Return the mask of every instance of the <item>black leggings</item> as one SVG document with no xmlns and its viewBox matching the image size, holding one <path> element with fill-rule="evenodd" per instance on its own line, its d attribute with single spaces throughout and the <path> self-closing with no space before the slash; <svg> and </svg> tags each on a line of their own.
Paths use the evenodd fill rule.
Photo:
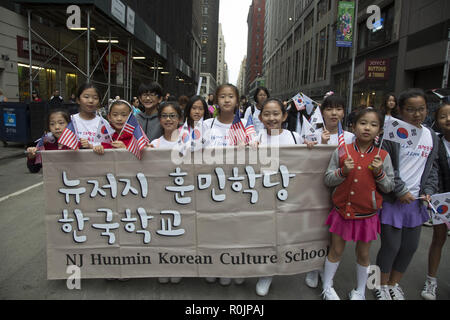
<svg viewBox="0 0 450 320">
<path fill-rule="evenodd" d="M 382 224 L 381 227 L 381 247 L 377 256 L 377 264 L 380 268 L 382 273 L 389 273 L 393 270 L 401 273 L 405 273 L 414 255 L 418 248 L 421 234 L 422 226 L 419 226 L 415 228 L 406 228 L 398 229 L 391 226 Z"/>
</svg>

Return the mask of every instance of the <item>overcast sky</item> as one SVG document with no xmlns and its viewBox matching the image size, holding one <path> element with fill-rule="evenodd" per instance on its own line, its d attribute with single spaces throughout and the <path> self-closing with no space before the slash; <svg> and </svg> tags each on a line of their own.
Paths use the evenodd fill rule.
<svg viewBox="0 0 450 320">
<path fill-rule="evenodd" d="M 230 83 L 236 84 L 241 63 L 244 57 L 247 53 L 247 42 L 248 30 L 247 21 L 248 13 L 252 0 L 220 0 L 220 14 L 219 21 L 222 25 L 222 27 L 226 45 L 225 60 L 228 64 L 229 78 Z"/>
</svg>

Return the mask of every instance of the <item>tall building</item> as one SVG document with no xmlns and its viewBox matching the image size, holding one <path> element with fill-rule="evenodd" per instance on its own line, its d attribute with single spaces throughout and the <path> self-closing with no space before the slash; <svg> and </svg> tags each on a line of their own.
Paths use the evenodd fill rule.
<svg viewBox="0 0 450 320">
<path fill-rule="evenodd" d="M 219 30 L 219 16 L 220 0 L 201 0 L 201 19 L 202 23 L 201 30 L 201 75 L 203 79 L 200 94 L 206 96 L 210 93 L 215 92 L 217 85 L 217 51 Z"/>
<path fill-rule="evenodd" d="M 426 90 L 438 88 L 442 86 L 443 77 L 450 24 L 450 2 L 445 0 L 427 1 L 416 0 L 366 1 L 361 0 L 359 4 L 358 25 L 358 40 L 352 101 L 353 106 L 381 106 L 384 95 L 389 92 L 393 92 L 397 94 L 410 87 L 418 87 Z M 333 87 L 342 95 L 348 97 L 352 53 L 351 49 L 339 48 L 333 56 L 332 69 Z M 381 11 L 382 24 L 374 28 L 368 28 L 366 11 L 368 5 L 377 5 Z"/>
<path fill-rule="evenodd" d="M 245 87 L 246 85 L 245 76 L 246 78 L 246 62 L 247 58 L 246 55 L 241 63 L 237 83 L 236 85 L 241 95 L 246 95 Z"/>
<path fill-rule="evenodd" d="M 155 0 L 150 3 L 137 0 L 112 0 L 98 1 L 94 0 L 72 1 L 42 0 L 3 0 L 0 6 L 0 42 L 4 44 L 0 50 L 3 60 L 0 60 L 0 84 L 11 101 L 24 101 L 30 99 L 30 68 L 32 71 L 32 87 L 45 100 L 52 96 L 54 90 L 58 88 L 66 101 L 81 83 L 88 79 L 95 82 L 102 93 L 112 96 L 118 95 L 127 99 L 137 94 L 139 83 L 155 81 L 160 82 L 164 89 L 174 95 L 194 94 L 201 71 L 201 35 L 202 21 L 201 0 Z M 68 29 L 66 22 L 71 14 L 67 14 L 67 7 L 79 3 L 80 26 L 85 30 Z M 30 55 L 28 33 L 28 12 L 30 12 L 32 34 Z M 87 33 L 87 22 L 89 16 L 91 30 Z M 109 53 L 110 33 L 111 35 L 111 55 Z M 61 51 L 59 55 L 54 49 Z M 212 59 L 216 61 L 216 53 Z"/>
<path fill-rule="evenodd" d="M 217 47 L 217 85 L 219 86 L 223 84 L 228 82 L 227 71 L 227 65 L 225 61 L 225 54 L 226 46 L 221 24 L 219 24 L 218 46 Z"/>
<path fill-rule="evenodd" d="M 253 0 L 249 10 L 247 22 L 248 24 L 248 36 L 247 57 L 245 93 L 248 93 L 253 91 L 261 84 L 263 72 L 264 35 L 265 27 L 266 0 Z M 278 1 L 282 3 L 286 1 Z"/>
<path fill-rule="evenodd" d="M 333 27 L 336 17 L 337 1 L 329 0 L 290 0 L 286 1 L 266 0 L 266 9 L 264 61 L 264 73 L 266 84 L 272 95 L 283 99 L 290 98 L 300 91 L 314 98 L 322 98 L 324 92 L 329 90 L 331 81 L 330 72 L 330 53 L 334 46 L 334 34 Z"/>
</svg>

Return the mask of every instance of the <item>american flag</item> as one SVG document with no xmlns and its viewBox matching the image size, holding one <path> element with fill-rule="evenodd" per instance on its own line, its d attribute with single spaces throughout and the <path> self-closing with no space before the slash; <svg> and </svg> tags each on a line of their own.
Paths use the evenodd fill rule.
<svg viewBox="0 0 450 320">
<path fill-rule="evenodd" d="M 69 148 L 73 150 L 78 150 L 79 148 L 79 140 L 76 131 L 73 120 L 68 125 L 58 140 L 58 144 L 60 144 Z"/>
<path fill-rule="evenodd" d="M 252 142 L 255 139 L 256 135 L 256 131 L 254 126 L 252 114 L 248 118 L 247 123 L 245 128 L 245 132 L 247 137 L 246 142 L 248 143 Z"/>
<path fill-rule="evenodd" d="M 232 144 L 233 145 L 238 145 L 240 141 L 241 142 L 246 142 L 247 138 L 245 129 L 241 120 L 240 114 L 240 110 L 238 109 L 235 115 L 235 117 L 232 125 L 229 131 L 229 137 Z"/>
<path fill-rule="evenodd" d="M 132 135 L 133 137 L 130 143 L 127 148 L 128 151 L 132 153 L 140 160 L 142 156 L 142 150 L 146 147 L 149 142 L 149 140 L 143 131 L 138 122 L 135 116 L 131 113 L 123 129 L 123 132 L 126 132 Z"/>
<path fill-rule="evenodd" d="M 338 142 L 339 158 L 341 158 L 345 156 L 346 154 L 346 148 L 345 137 L 341 122 L 339 122 L 338 131 Z"/>
<path fill-rule="evenodd" d="M 45 150 L 45 143 L 53 143 L 55 142 L 55 138 L 54 138 L 52 133 L 47 133 L 49 134 L 45 134 L 38 140 L 37 141 L 37 146 L 36 144 L 37 151 L 35 160 L 35 164 L 39 164 L 42 163 L 42 157 L 40 153 L 40 152 Z"/>
</svg>

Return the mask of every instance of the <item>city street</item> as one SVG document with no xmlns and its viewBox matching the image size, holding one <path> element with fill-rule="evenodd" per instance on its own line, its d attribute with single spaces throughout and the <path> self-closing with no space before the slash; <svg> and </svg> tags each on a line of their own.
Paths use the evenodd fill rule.
<svg viewBox="0 0 450 320">
<path fill-rule="evenodd" d="M 256 279 L 247 279 L 243 285 L 232 285 L 228 287 L 222 287 L 218 283 L 209 284 L 203 279 L 186 278 L 179 284 L 160 285 L 156 279 L 133 279 L 127 282 L 100 280 L 81 280 L 81 290 L 68 290 L 65 281 L 48 281 L 46 277 L 46 236 L 44 216 L 45 207 L 42 180 L 42 174 L 28 174 L 22 146 L 13 146 L 0 148 L 0 174 L 1 178 L 0 191 L 0 255 L 1 259 L 0 270 L 0 299 L 31 299 L 44 300 L 89 299 L 124 300 L 132 299 L 157 300 L 320 300 L 321 289 L 309 289 L 304 282 L 305 275 L 275 277 L 267 297 L 263 298 L 258 297 L 255 292 Z M 419 300 L 427 269 L 428 249 L 432 236 L 432 229 L 424 227 L 419 248 L 407 273 L 401 283 L 408 300 Z M 354 244 L 349 244 L 346 250 L 345 257 L 335 277 L 335 289 L 342 299 L 345 299 L 356 283 L 354 249 Z M 444 248 L 438 280 L 438 300 L 450 300 L 450 260 L 448 242 Z M 371 249 L 371 262 L 375 261 L 376 254 L 380 243 L 376 242 Z M 31 186 L 35 186 L 29 190 L 9 198 L 4 197 Z M 367 290 L 367 300 L 374 300 L 373 294 Z"/>
</svg>

